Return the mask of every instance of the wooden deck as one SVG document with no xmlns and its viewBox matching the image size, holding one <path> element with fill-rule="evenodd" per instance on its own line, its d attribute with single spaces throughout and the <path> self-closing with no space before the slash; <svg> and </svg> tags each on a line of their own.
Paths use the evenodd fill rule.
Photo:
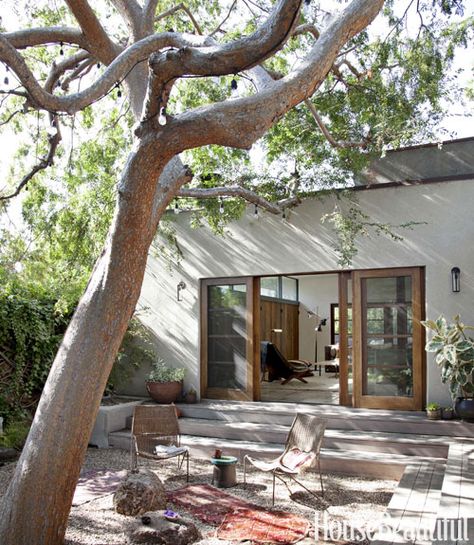
<svg viewBox="0 0 474 545">
<path fill-rule="evenodd" d="M 422 462 L 408 465 L 387 509 L 384 525 L 371 541 L 371 545 L 393 545 L 398 544 L 429 545 L 433 543 L 444 545 L 459 545 L 463 543 L 474 543 L 474 442 L 454 441 L 450 446 L 446 464 L 427 462 Z"/>
</svg>

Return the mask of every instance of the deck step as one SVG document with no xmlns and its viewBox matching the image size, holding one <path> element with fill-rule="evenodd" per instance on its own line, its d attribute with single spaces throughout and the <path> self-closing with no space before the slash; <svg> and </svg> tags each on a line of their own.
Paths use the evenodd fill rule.
<svg viewBox="0 0 474 545">
<path fill-rule="evenodd" d="M 323 472 L 353 475 L 363 475 L 373 477 L 399 480 L 407 464 L 414 462 L 433 462 L 432 458 L 402 455 L 389 453 L 356 451 L 333 449 L 323 447 L 321 451 L 321 464 Z M 258 443 L 250 441 L 183 435 L 181 445 L 189 447 L 192 456 L 202 458 L 210 458 L 217 447 L 226 454 L 236 456 L 241 463 L 244 455 L 248 454 L 252 456 L 271 459 L 278 456 L 283 451 L 284 445 L 275 443 Z M 130 430 L 126 430 L 110 433 L 109 443 L 112 448 L 130 449 Z"/>
<path fill-rule="evenodd" d="M 472 543 L 474 539 L 474 515 L 473 511 L 474 497 L 474 444 L 470 442 L 459 442 L 451 445 L 447 461 L 445 475 L 442 488 L 442 493 L 436 528 L 440 530 L 440 534 L 436 535 L 437 542 L 441 545 L 455 545 L 459 543 Z"/>
<path fill-rule="evenodd" d="M 391 545 L 395 543 L 400 544 L 427 545 L 431 543 L 440 506 L 442 486 L 446 464 L 427 461 L 422 461 L 408 464 L 387 508 L 382 527 L 371 542 L 372 545 Z"/>
<path fill-rule="evenodd" d="M 428 420 L 424 412 L 392 411 L 382 410 L 357 409 L 333 405 L 319 405 L 284 403 L 247 402 L 231 401 L 212 401 L 204 400 L 197 404 L 182 404 L 178 405 L 184 417 L 211 420 L 222 420 L 228 422 L 247 422 L 264 424 L 268 426 L 275 424 L 290 425 L 296 413 L 301 412 L 318 415 L 328 420 L 327 429 L 354 430 L 373 432 L 390 432 L 395 433 L 457 437 L 474 438 L 474 424 L 458 420 L 442 420 L 436 421 Z"/>
<path fill-rule="evenodd" d="M 343 450 L 379 452 L 436 458 L 447 458 L 449 443 L 449 438 L 438 436 L 420 435 L 393 433 L 327 429 L 324 436 L 323 447 Z M 289 425 L 274 424 L 270 426 L 258 423 L 214 421 L 194 418 L 180 418 L 180 430 L 183 435 L 188 435 L 247 441 L 257 443 L 269 443 L 284 444 L 289 431 Z"/>
</svg>

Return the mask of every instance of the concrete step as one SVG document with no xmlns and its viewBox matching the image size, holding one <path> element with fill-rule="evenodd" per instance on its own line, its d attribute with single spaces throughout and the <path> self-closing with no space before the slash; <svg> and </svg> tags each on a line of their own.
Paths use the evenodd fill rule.
<svg viewBox="0 0 474 545">
<path fill-rule="evenodd" d="M 242 422 L 259 423 L 271 426 L 275 424 L 290 425 L 296 413 L 301 412 L 317 415 L 327 419 L 328 423 L 327 429 L 354 430 L 372 432 L 387 432 L 409 434 L 474 438 L 474 424 L 457 420 L 446 420 L 434 421 L 428 420 L 424 412 L 395 411 L 381 410 L 357 409 L 332 405 L 319 405 L 284 403 L 245 402 L 233 401 L 208 401 L 204 400 L 197 404 L 182 404 L 178 405 L 184 417 L 211 420 L 222 420 L 228 422 Z"/>
<path fill-rule="evenodd" d="M 433 458 L 447 458 L 450 437 L 378 432 L 327 429 L 324 436 L 323 447 L 333 449 L 378 452 L 416 456 L 425 456 Z M 274 424 L 270 427 L 264 424 L 244 422 L 211 421 L 206 419 L 188 418 L 180 418 L 180 433 L 187 435 L 246 441 L 257 443 L 284 444 L 289 431 L 289 425 Z"/>
<path fill-rule="evenodd" d="M 357 451 L 334 449 L 323 447 L 321 451 L 321 463 L 322 471 L 326 473 L 334 473 L 352 475 L 362 475 L 373 477 L 391 479 L 399 479 L 403 473 L 406 466 L 410 463 L 426 461 L 443 464 L 444 460 L 428 457 L 368 451 Z M 247 441 L 209 437 L 183 435 L 181 444 L 190 448 L 191 456 L 198 458 L 210 458 L 217 447 L 227 455 L 237 456 L 241 464 L 246 453 L 257 458 L 265 458 L 269 459 L 277 457 L 283 451 L 284 445 L 273 443 L 256 443 L 252 441 Z M 122 430 L 110 434 L 109 441 L 111 447 L 129 450 L 130 446 L 130 430 Z"/>
</svg>

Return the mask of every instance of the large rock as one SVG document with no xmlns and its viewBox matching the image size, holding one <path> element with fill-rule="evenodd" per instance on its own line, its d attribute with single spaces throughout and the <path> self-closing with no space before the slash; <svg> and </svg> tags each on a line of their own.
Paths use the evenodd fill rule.
<svg viewBox="0 0 474 545">
<path fill-rule="evenodd" d="M 186 545 L 201 539 L 199 531 L 193 523 L 186 519 L 179 517 L 175 520 L 171 521 L 165 518 L 163 512 L 149 512 L 137 518 L 129 524 L 127 531 L 128 544 L 132 545 L 139 544 L 162 545 Z"/>
<path fill-rule="evenodd" d="M 146 469 L 140 469 L 137 471 L 131 471 L 119 486 L 114 495 L 114 505 L 117 512 L 124 515 L 134 516 L 143 514 L 148 511 L 154 511 L 166 508 L 167 500 L 165 490 L 159 478 L 152 472 Z"/>
</svg>

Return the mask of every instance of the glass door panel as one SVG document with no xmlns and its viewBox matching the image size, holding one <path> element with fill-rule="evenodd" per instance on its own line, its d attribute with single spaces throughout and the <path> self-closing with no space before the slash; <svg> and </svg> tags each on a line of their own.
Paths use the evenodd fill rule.
<svg viewBox="0 0 474 545">
<path fill-rule="evenodd" d="M 401 270 L 354 272 L 354 310 L 355 316 L 354 325 L 356 337 L 355 370 L 356 377 L 354 395 L 357 405 L 378 408 L 400 408 L 412 409 L 421 408 L 422 379 L 421 324 L 421 300 L 420 274 L 418 269 L 406 269 Z"/>
<path fill-rule="evenodd" d="M 202 306 L 201 379 L 201 392 L 203 397 L 226 399 L 252 399 L 252 345 L 252 282 L 246 279 L 221 280 L 203 281 L 202 292 Z"/>
<path fill-rule="evenodd" d="M 246 347 L 247 342 L 246 321 L 247 308 L 246 303 L 246 284 L 234 285 L 208 286 L 208 388 L 225 388 L 245 390 L 247 382 Z"/>
</svg>

